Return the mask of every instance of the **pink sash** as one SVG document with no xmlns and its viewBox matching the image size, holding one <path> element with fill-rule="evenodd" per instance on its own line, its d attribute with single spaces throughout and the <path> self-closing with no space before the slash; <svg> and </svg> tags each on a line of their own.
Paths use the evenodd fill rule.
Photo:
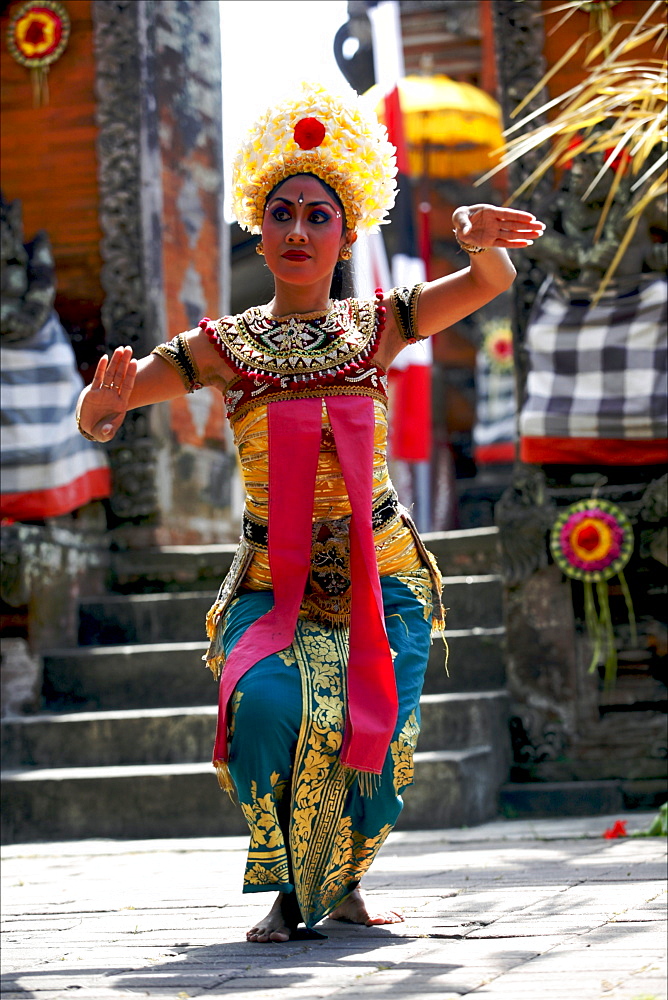
<svg viewBox="0 0 668 1000">
<path fill-rule="evenodd" d="M 351 598 L 350 640 L 347 684 L 348 702 L 341 762 L 352 769 L 380 774 L 396 724 L 398 705 L 393 663 L 385 629 L 382 598 L 372 531 L 372 488 L 374 433 L 373 399 L 361 396 L 324 396 L 352 512 L 350 528 Z M 271 402 L 268 406 L 269 490 L 268 552 L 275 606 L 246 631 L 227 658 L 220 681 L 218 725 L 214 750 L 214 763 L 227 761 L 228 702 L 240 678 L 259 660 L 288 647 L 292 643 L 310 567 L 314 495 L 321 436 L 321 398 Z"/>
</svg>

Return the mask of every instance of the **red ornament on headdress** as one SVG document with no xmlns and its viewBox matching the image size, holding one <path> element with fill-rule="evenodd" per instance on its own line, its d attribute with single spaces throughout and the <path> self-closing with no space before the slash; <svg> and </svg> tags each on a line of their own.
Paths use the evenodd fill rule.
<svg viewBox="0 0 668 1000">
<path fill-rule="evenodd" d="M 326 132 L 325 126 L 316 118 L 309 117 L 300 120 L 296 125 L 294 131 L 294 139 L 301 149 L 308 150 L 318 147 L 322 142 L 325 136 Z"/>
</svg>

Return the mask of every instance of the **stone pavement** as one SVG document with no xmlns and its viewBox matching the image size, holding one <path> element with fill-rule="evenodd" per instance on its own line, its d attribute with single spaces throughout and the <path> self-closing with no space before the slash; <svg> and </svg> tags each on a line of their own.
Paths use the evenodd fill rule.
<svg viewBox="0 0 668 1000">
<path fill-rule="evenodd" d="M 665 838 L 603 839 L 602 832 L 621 816 L 586 819 L 499 821 L 474 828 L 394 833 L 364 883 L 372 904 L 402 906 L 407 922 L 389 927 L 367 928 L 325 921 L 319 926 L 327 940 L 262 945 L 245 943 L 244 932 L 266 909 L 271 897 L 261 893 L 243 897 L 240 893 L 246 838 L 139 841 L 85 841 L 55 844 L 17 845 L 2 849 L 3 999 L 118 1000 L 128 997 L 174 998 L 223 996 L 235 1000 L 410 1000 L 420 997 L 447 1000 L 468 996 L 492 1000 L 666 1000 Z M 629 832 L 647 828 L 652 814 L 627 815 Z"/>
</svg>

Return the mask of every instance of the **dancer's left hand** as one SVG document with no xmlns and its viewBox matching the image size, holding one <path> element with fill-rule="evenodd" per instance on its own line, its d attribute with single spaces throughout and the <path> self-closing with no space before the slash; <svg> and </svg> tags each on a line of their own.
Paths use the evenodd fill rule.
<svg viewBox="0 0 668 1000">
<path fill-rule="evenodd" d="M 490 248 L 494 247 L 510 249 L 528 247 L 544 233 L 545 225 L 532 214 L 527 212 L 485 204 L 478 204 L 470 206 L 463 206 L 456 209 L 452 217 L 454 233 L 458 240 L 464 243 L 479 247 Z"/>
</svg>

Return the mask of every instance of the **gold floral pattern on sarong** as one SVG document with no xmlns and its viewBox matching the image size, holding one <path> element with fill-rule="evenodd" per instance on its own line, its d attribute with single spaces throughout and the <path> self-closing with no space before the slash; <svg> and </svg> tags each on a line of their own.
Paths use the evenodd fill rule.
<svg viewBox="0 0 668 1000">
<path fill-rule="evenodd" d="M 397 578 L 408 587 L 418 602 L 422 605 L 424 617 L 426 621 L 431 620 L 433 604 L 432 601 L 432 580 L 427 568 L 420 567 L 419 569 L 412 571 L 403 571 L 396 574 Z"/>
<path fill-rule="evenodd" d="M 393 827 L 392 823 L 384 825 L 375 837 L 367 838 L 352 829 L 352 821 L 350 817 L 345 817 L 340 824 L 336 836 L 330 874 L 325 878 L 320 895 L 320 903 L 324 916 L 342 902 L 342 886 L 348 887 L 360 881 L 372 863 L 378 851 Z"/>
<path fill-rule="evenodd" d="M 283 835 L 278 820 L 275 804 L 280 801 L 288 783 L 276 771 L 270 776 L 271 792 L 261 796 L 257 796 L 257 782 L 251 782 L 251 803 L 240 803 L 245 818 L 250 828 L 251 838 L 244 880 L 247 885 L 289 885 L 289 871 Z"/>
<path fill-rule="evenodd" d="M 348 655 L 347 631 L 330 630 L 312 621 L 300 622 L 293 646 L 302 677 L 303 721 L 295 757 L 290 835 L 295 887 L 300 908 L 306 922 L 310 925 L 324 915 L 321 889 L 327 876 L 338 882 L 341 899 L 340 859 L 333 863 L 332 850 L 340 829 L 348 791 L 355 778 L 354 773 L 345 770 L 338 761 L 345 725 L 345 666 Z"/>
<path fill-rule="evenodd" d="M 228 736 L 228 740 L 232 739 L 234 735 L 236 722 L 236 714 L 244 692 L 236 690 L 230 700 L 229 713 Z"/>
<path fill-rule="evenodd" d="M 406 721 L 396 741 L 392 742 L 390 747 L 393 763 L 393 775 L 395 792 L 398 794 L 413 782 L 414 766 L 413 757 L 420 729 L 417 720 L 415 711 L 413 711 Z"/>
</svg>

